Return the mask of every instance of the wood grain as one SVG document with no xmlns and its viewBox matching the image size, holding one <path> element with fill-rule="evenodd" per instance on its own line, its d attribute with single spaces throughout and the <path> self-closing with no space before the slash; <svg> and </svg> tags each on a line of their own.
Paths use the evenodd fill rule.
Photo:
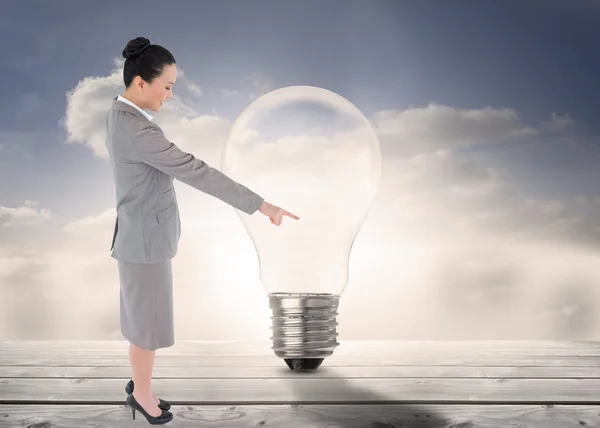
<svg viewBox="0 0 600 428">
<path fill-rule="evenodd" d="M 461 405 L 366 405 L 304 405 L 216 406 L 173 406 L 174 419 L 165 426 L 176 428 L 238 428 L 261 427 L 290 428 L 452 428 L 575 428 L 600 426 L 600 406 L 565 405 L 557 406 L 529 405 L 491 405 L 483 406 Z M 83 428 L 87 427 L 106 428 L 147 425 L 146 421 L 139 421 L 140 415 L 132 422 L 130 409 L 117 405 L 70 405 L 0 405 L 0 425 L 4 428 L 20 428 L 24 427 L 39 428 Z"/>
<path fill-rule="evenodd" d="M 572 342 L 570 347 L 566 343 L 546 342 L 397 342 L 344 342 L 323 364 L 330 367 L 358 366 L 362 367 L 385 366 L 478 366 L 525 367 L 529 366 L 550 367 L 600 367 L 600 346 L 598 342 Z M 43 342 L 5 342 L 0 342 L 0 366 L 94 366 L 98 367 L 129 366 L 128 345 L 125 341 L 84 342 L 77 341 Z M 273 354 L 269 343 L 261 342 L 222 343 L 218 342 L 183 342 L 157 352 L 155 367 L 183 366 L 188 367 L 252 367 L 285 366 L 284 362 Z"/>
<path fill-rule="evenodd" d="M 415 355 L 422 353 L 430 355 L 434 353 L 477 353 L 502 355 L 555 356 L 579 356 L 600 357 L 600 341 L 407 341 L 342 341 L 334 353 L 342 355 L 365 351 L 369 353 L 378 352 Z M 167 355 L 188 355 L 209 356 L 213 355 L 246 356 L 269 356 L 273 354 L 271 341 L 245 341 L 239 342 L 223 341 L 182 341 L 169 348 L 162 348 L 157 353 Z M 75 353 L 81 352 L 88 353 L 92 350 L 107 355 L 119 355 L 128 349 L 128 342 L 121 340 L 109 340 L 105 341 L 0 341 L 0 350 L 4 354 L 23 351 L 28 352 L 35 350 L 51 354 L 64 352 Z"/>
<path fill-rule="evenodd" d="M 528 367 L 532 366 L 543 367 L 600 367 L 600 357 L 526 357 L 479 357 L 475 356 L 453 357 L 442 354 L 413 358 L 402 356 L 385 356 L 374 354 L 369 356 L 354 355 L 350 356 L 332 356 L 324 360 L 322 367 L 341 367 L 356 366 L 360 367 L 389 366 L 403 367 L 414 366 L 437 366 L 446 367 L 453 366 L 486 367 L 496 366 L 505 367 Z M 276 366 L 287 367 L 282 359 L 275 356 L 230 356 L 226 355 L 210 357 L 202 356 L 176 356 L 156 355 L 155 367 L 272 367 Z M 125 367 L 129 366 L 129 360 L 126 353 L 118 357 L 106 357 L 99 355 L 88 355 L 74 356 L 67 353 L 59 356 L 49 357 L 43 354 L 34 354 L 15 357 L 0 356 L 0 366 L 52 366 L 56 367 L 77 366 L 92 366 L 101 367 L 120 366 Z"/>
<path fill-rule="evenodd" d="M 172 402 L 175 419 L 167 425 L 175 427 L 214 427 L 227 428 L 263 426 L 289 428 L 309 427 L 372 428 L 419 427 L 436 428 L 493 428 L 522 427 L 563 428 L 587 426 L 600 428 L 600 342 L 560 342 L 494 341 L 472 342 L 362 341 L 344 342 L 315 372 L 293 372 L 270 350 L 271 342 L 178 342 L 175 346 L 157 351 L 152 390 L 159 396 Z M 29 341 L 25 342 L 3 341 L 0 345 L 0 427 L 50 428 L 136 426 L 146 421 L 131 421 L 130 409 L 126 408 L 124 387 L 130 376 L 127 341 Z"/>
<path fill-rule="evenodd" d="M 311 378 L 298 377 L 288 379 L 152 379 L 153 391 L 171 402 L 201 404 L 220 404 L 227 403 L 244 404 L 329 403 L 356 403 L 428 402 L 433 404 L 458 402 L 499 403 L 580 403 L 593 404 L 600 403 L 600 379 L 563 379 L 425 378 L 410 379 L 400 378 Z M 124 386 L 126 382 L 121 379 L 36 379 L 0 378 L 0 402 L 39 402 L 43 401 L 85 403 L 116 403 L 125 400 Z"/>
<path fill-rule="evenodd" d="M 177 378 L 200 379 L 241 378 L 270 378 L 274 379 L 307 378 L 433 378 L 441 377 L 450 378 L 540 378 L 596 379 L 600 378 L 600 371 L 598 367 L 543 367 L 527 366 L 523 367 L 501 366 L 497 367 L 441 366 L 347 366 L 336 367 L 322 366 L 317 371 L 300 373 L 289 370 L 287 366 L 242 367 L 162 366 L 155 367 L 153 371 L 153 379 Z M 130 366 L 0 366 L 0 378 L 112 378 L 129 379 L 131 375 Z"/>
</svg>

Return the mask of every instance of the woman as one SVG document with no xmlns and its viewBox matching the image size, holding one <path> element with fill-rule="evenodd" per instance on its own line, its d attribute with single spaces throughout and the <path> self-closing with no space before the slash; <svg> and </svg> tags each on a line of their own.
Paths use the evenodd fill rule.
<svg viewBox="0 0 600 428">
<path fill-rule="evenodd" d="M 178 206 L 173 184 L 175 178 L 250 215 L 257 211 L 270 218 L 271 223 L 279 227 L 284 216 L 299 219 L 294 215 L 265 201 L 262 197 L 191 155 L 182 151 L 165 137 L 160 127 L 152 122 L 152 116 L 143 110 L 158 111 L 165 101 L 172 97 L 172 88 L 176 81 L 176 63 L 172 54 L 162 46 L 150 44 L 147 38 L 139 37 L 128 42 L 122 53 L 125 60 L 123 76 L 126 89 L 122 94 L 114 98 L 107 119 L 107 133 L 106 142 L 115 184 L 117 218 L 110 255 L 117 260 L 120 283 L 120 313 L 122 334 L 130 342 L 129 353 L 132 377 L 126 386 L 127 398 L 134 419 L 137 408 L 151 424 L 163 424 L 173 419 L 169 403 L 156 397 L 151 391 L 151 378 L 156 350 L 174 345 L 174 329 L 171 260 L 177 253 L 181 227 Z"/>
</svg>

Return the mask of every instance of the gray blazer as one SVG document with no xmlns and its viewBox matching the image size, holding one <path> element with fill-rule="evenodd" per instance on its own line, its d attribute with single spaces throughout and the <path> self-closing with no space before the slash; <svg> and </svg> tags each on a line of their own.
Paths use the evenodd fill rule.
<svg viewBox="0 0 600 428">
<path fill-rule="evenodd" d="M 164 136 L 162 129 L 133 107 L 120 101 L 115 97 L 107 116 L 106 143 L 115 184 L 117 218 L 115 223 L 110 256 L 117 260 L 133 263 L 156 263 L 172 258 L 176 255 L 181 232 L 181 225 L 177 200 L 173 184 L 175 178 L 250 215 L 256 212 L 265 199 L 194 156 L 181 150 Z"/>
</svg>

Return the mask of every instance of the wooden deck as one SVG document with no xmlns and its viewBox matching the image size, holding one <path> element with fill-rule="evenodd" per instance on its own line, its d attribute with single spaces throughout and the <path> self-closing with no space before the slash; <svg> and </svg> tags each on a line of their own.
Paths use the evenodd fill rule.
<svg viewBox="0 0 600 428">
<path fill-rule="evenodd" d="M 373 428 L 411 427 L 480 428 L 538 427 L 543 428 L 600 427 L 600 342 L 343 342 L 315 372 L 293 372 L 270 350 L 270 343 L 222 342 L 181 342 L 170 348 L 157 351 L 153 382 L 155 395 L 172 402 L 174 418 L 169 427 L 192 427 Z M 126 407 L 124 387 L 130 376 L 127 342 L 5 342 L 0 342 L 0 427 L 57 428 L 149 426 L 141 414 L 132 422 L 130 409 Z"/>
</svg>

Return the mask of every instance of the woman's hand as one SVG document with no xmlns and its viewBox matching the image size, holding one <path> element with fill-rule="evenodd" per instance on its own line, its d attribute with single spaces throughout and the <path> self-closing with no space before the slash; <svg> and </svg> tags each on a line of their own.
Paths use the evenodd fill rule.
<svg viewBox="0 0 600 428">
<path fill-rule="evenodd" d="M 266 216 L 270 218 L 271 223 L 278 226 L 282 223 L 283 216 L 287 216 L 294 219 L 298 220 L 300 218 L 279 207 L 264 201 L 262 205 L 260 206 L 259 211 Z"/>
</svg>

